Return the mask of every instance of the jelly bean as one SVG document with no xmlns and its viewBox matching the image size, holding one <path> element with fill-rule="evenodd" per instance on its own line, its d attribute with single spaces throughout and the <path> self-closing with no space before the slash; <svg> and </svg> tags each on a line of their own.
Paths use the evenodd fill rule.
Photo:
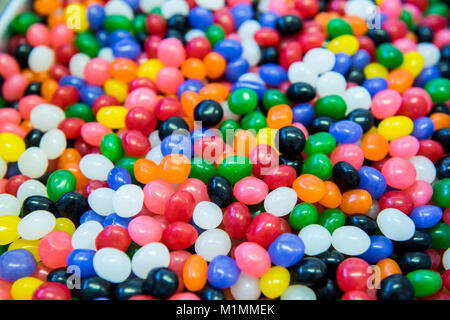
<svg viewBox="0 0 450 320">
<path fill-rule="evenodd" d="M 2 270 L 0 274 L 2 278 L 7 281 L 15 281 L 21 278 L 30 276 L 34 273 L 36 266 L 36 262 L 32 254 L 28 251 L 24 249 L 9 250 L 0 257 L 0 265 L 2 265 Z"/>
<path fill-rule="evenodd" d="M 289 234 L 282 234 L 275 239 L 268 248 L 268 252 L 270 256 L 272 263 L 276 264 L 276 265 L 288 268 L 296 264 L 303 257 L 305 248 L 303 243 L 301 239 L 295 235 Z"/>
<path fill-rule="evenodd" d="M 290 276 L 288 270 L 282 267 L 276 266 L 271 268 L 268 272 L 261 277 L 260 282 L 261 291 L 266 297 L 271 298 L 275 298 L 281 296 L 286 289 L 289 285 Z"/>
<path fill-rule="evenodd" d="M 309 286 L 313 286 L 325 280 L 327 269 L 326 265 L 321 259 L 314 257 L 307 257 L 304 258 L 294 266 L 291 269 L 291 274 L 293 282 L 300 283 Z"/>
<path fill-rule="evenodd" d="M 39 246 L 39 255 L 43 263 L 50 268 L 56 268 L 63 267 L 67 265 L 67 257 L 73 249 L 71 242 L 71 237 L 67 232 L 61 231 L 56 230 L 49 233 L 40 241 Z"/>
<path fill-rule="evenodd" d="M 210 284 L 217 288 L 223 289 L 224 288 L 228 288 L 234 285 L 239 279 L 240 271 L 236 263 L 233 259 L 226 256 L 222 256 L 218 255 L 210 263 L 208 267 L 207 277 Z"/>
<path fill-rule="evenodd" d="M 324 252 L 330 247 L 331 243 L 331 235 L 329 231 L 321 225 L 316 224 L 312 224 L 305 227 L 300 231 L 299 236 L 303 242 L 305 246 L 305 254 L 312 256 L 314 256 Z"/>
<path fill-rule="evenodd" d="M 285 187 L 280 187 L 269 193 L 265 198 L 264 203 L 264 207 L 266 211 L 280 217 L 289 214 L 293 210 L 295 205 L 297 201 L 297 196 L 296 191 L 291 188 Z"/>
<path fill-rule="evenodd" d="M 348 292 L 354 290 L 366 290 L 367 280 L 370 274 L 367 271 L 369 266 L 370 265 L 363 260 L 358 258 L 348 258 L 339 265 L 337 272 L 337 282 L 339 286 L 344 292 Z"/>
<path fill-rule="evenodd" d="M 340 252 L 347 255 L 359 255 L 365 252 L 371 246 L 371 241 L 367 234 L 359 228 L 352 226 L 343 226 L 338 228 L 333 232 L 332 237 L 332 244 L 335 249 Z"/>
<path fill-rule="evenodd" d="M 129 277 L 131 270 L 131 265 L 129 257 L 123 252 L 117 249 L 113 248 L 103 248 L 95 253 L 93 260 L 93 266 L 98 276 L 106 280 L 114 283 L 118 283 L 123 281 Z M 107 267 L 114 263 L 115 268 L 112 269 Z"/>
<path fill-rule="evenodd" d="M 410 273 L 406 276 L 411 283 L 414 289 L 414 297 L 422 297 L 431 295 L 435 293 L 440 288 L 442 284 L 442 280 L 436 272 L 430 270 L 426 270 L 420 269 L 422 270 L 417 270 Z"/>
<path fill-rule="evenodd" d="M 394 157 L 390 159 L 383 165 L 382 172 L 386 179 L 387 184 L 392 187 L 400 189 L 405 189 L 409 187 L 414 183 L 416 176 L 416 171 L 414 165 L 410 162 L 401 158 Z"/>
<path fill-rule="evenodd" d="M 32 277 L 24 277 L 22 278 L 17 280 L 12 284 L 11 291 L 11 297 L 15 300 L 32 300 L 33 295 L 40 285 L 44 283 L 44 282 L 36 278 Z"/>
<path fill-rule="evenodd" d="M 37 210 L 29 214 L 20 221 L 18 225 L 17 230 L 22 239 L 27 240 L 37 240 L 42 238 L 46 235 L 52 231 L 56 224 L 56 220 L 54 216 L 50 212 L 41 210 Z"/>
<path fill-rule="evenodd" d="M 409 300 L 413 299 L 414 295 L 414 288 L 412 284 L 409 279 L 402 275 L 398 274 L 393 274 L 383 279 L 380 284 L 380 291 L 377 290 L 377 297 L 381 300 Z"/>
<path fill-rule="evenodd" d="M 377 223 L 382 233 L 388 238 L 392 240 L 399 241 L 405 241 L 410 239 L 413 237 L 415 230 L 415 226 L 414 221 L 398 209 L 392 208 L 388 208 L 383 210 L 378 214 L 377 219 Z"/>
<path fill-rule="evenodd" d="M 235 252 L 235 256 L 236 262 L 239 268 L 248 275 L 254 277 L 258 278 L 267 272 L 270 268 L 270 259 L 269 255 L 265 249 L 255 243 L 249 242 L 243 242 L 237 246 Z"/>
<path fill-rule="evenodd" d="M 203 201 L 198 203 L 195 207 L 193 214 L 193 220 L 196 225 L 201 228 L 207 230 L 213 229 L 217 227 L 221 224 L 223 218 L 221 208 L 215 204 L 216 203 Z"/>
<path fill-rule="evenodd" d="M 196 253 L 203 257 L 207 261 L 211 261 L 215 256 L 220 255 L 227 255 L 231 248 L 231 242 L 229 237 L 227 233 L 220 229 L 211 229 L 201 233 L 195 243 L 195 249 Z"/>
</svg>

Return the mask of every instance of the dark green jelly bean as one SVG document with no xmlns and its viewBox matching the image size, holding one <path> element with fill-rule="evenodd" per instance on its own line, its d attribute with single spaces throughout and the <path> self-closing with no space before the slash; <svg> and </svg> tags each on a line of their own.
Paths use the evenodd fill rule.
<svg viewBox="0 0 450 320">
<path fill-rule="evenodd" d="M 302 170 L 302 174 L 310 174 L 314 175 L 323 180 L 327 180 L 331 175 L 332 170 L 333 166 L 330 159 L 325 154 L 319 153 L 315 153 L 304 160 Z"/>
<path fill-rule="evenodd" d="M 124 155 L 124 150 L 123 148 L 121 139 L 117 135 L 113 133 L 109 133 L 103 137 L 101 142 L 100 149 L 103 155 L 113 162 L 115 163 L 122 159 Z"/>
<path fill-rule="evenodd" d="M 292 228 L 296 230 L 300 230 L 305 227 L 309 225 L 314 224 L 318 220 L 319 216 L 318 212 L 315 206 L 307 202 L 303 202 L 303 203 L 296 205 L 292 211 L 289 216 L 289 223 Z"/>
<path fill-rule="evenodd" d="M 251 175 L 252 171 L 252 165 L 250 162 L 249 158 L 241 155 L 236 155 L 225 158 L 219 166 L 218 170 L 218 174 L 224 177 L 233 185 L 242 179 L 246 177 Z"/>
<path fill-rule="evenodd" d="M 336 229 L 345 225 L 345 216 L 343 212 L 341 210 L 337 209 L 327 209 L 320 213 L 317 223 L 323 226 L 324 227 L 332 234 Z"/>
<path fill-rule="evenodd" d="M 267 111 L 268 110 L 272 107 L 283 104 L 288 104 L 289 106 L 289 101 L 285 94 L 281 91 L 276 89 L 268 89 L 265 93 L 263 97 L 263 104 Z"/>
<path fill-rule="evenodd" d="M 436 183 L 433 186 L 433 194 L 432 199 L 435 203 L 437 205 L 442 208 L 446 208 L 450 207 L 450 178 L 447 178 L 440 180 Z"/>
<path fill-rule="evenodd" d="M 318 153 L 326 154 L 330 154 L 336 147 L 336 140 L 332 135 L 327 132 L 319 132 L 312 135 L 310 135 L 306 142 L 304 152 L 308 155 L 312 155 Z"/>
<path fill-rule="evenodd" d="M 65 114 L 67 118 L 78 118 L 83 120 L 86 122 L 91 122 L 95 121 L 95 117 L 94 115 L 91 107 L 85 104 L 81 103 L 77 103 L 70 106 L 65 110 Z"/>
<path fill-rule="evenodd" d="M 65 170 L 57 170 L 51 174 L 47 182 L 47 192 L 49 199 L 55 202 L 63 195 L 68 192 L 75 191 L 76 183 L 76 179 L 72 172 Z"/>
<path fill-rule="evenodd" d="M 428 230 L 432 238 L 432 248 L 437 249 L 444 249 L 444 250 L 450 247 L 450 225 L 449 225 L 445 223 L 439 223 L 434 226 Z"/>
<path fill-rule="evenodd" d="M 435 14 L 440 15 L 446 18 L 447 18 L 448 12 L 449 12 L 449 8 L 447 4 L 441 2 L 437 2 L 437 3 L 430 4 L 426 12 L 426 15 L 430 15 Z"/>
<path fill-rule="evenodd" d="M 347 107 L 345 102 L 343 98 L 337 95 L 329 95 L 321 98 L 316 101 L 314 108 L 315 108 L 315 112 L 317 116 L 328 116 L 336 120 L 344 119 Z"/>
<path fill-rule="evenodd" d="M 267 127 L 267 121 L 265 116 L 262 112 L 258 111 L 252 111 L 244 116 L 241 121 L 241 125 L 243 129 L 248 130 L 252 129 L 256 131 L 257 132 L 261 129 Z"/>
<path fill-rule="evenodd" d="M 206 184 L 207 184 L 212 177 L 217 174 L 217 169 L 215 165 L 202 158 L 200 158 L 194 157 L 191 162 L 191 166 L 190 177 L 198 179 L 202 181 Z"/>
</svg>

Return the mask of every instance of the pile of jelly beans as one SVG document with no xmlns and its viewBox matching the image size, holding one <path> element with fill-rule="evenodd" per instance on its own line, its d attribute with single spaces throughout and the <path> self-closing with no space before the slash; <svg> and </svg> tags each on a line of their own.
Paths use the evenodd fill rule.
<svg viewBox="0 0 450 320">
<path fill-rule="evenodd" d="M 254 300 L 258 299 L 307 300 L 450 300 L 450 53 L 449 2 L 436 0 L 126 0 L 34 0 L 29 11 L 17 15 L 9 26 L 11 38 L 0 59 L 0 299 L 23 300 L 156 300 Z"/>
</svg>

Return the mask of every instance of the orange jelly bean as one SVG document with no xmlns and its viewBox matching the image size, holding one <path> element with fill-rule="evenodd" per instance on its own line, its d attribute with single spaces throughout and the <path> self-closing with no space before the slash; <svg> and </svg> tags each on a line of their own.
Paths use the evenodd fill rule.
<svg viewBox="0 0 450 320">
<path fill-rule="evenodd" d="M 388 258 L 387 258 L 377 262 L 376 265 L 379 269 L 380 275 L 380 280 L 382 280 L 387 277 L 394 274 L 402 274 L 402 273 L 401 269 L 397 263 L 397 262 L 392 259 Z"/>
<path fill-rule="evenodd" d="M 363 140 L 361 146 L 365 158 L 372 161 L 377 161 L 381 160 L 385 158 L 389 151 L 389 143 L 385 137 L 378 133 L 368 133 Z"/>
<path fill-rule="evenodd" d="M 325 194 L 319 202 L 319 204 L 325 207 L 330 208 L 337 208 L 341 203 L 342 199 L 342 195 L 340 190 L 336 184 L 330 181 L 325 181 L 326 194 L 325 192 Z"/>
<path fill-rule="evenodd" d="M 75 176 L 76 180 L 76 190 L 83 190 L 85 186 L 90 180 L 83 175 L 79 166 L 79 162 L 70 162 L 72 163 L 68 163 L 61 169 L 69 171 Z"/>
<path fill-rule="evenodd" d="M 399 93 L 403 93 L 404 91 L 412 86 L 414 81 L 414 77 L 412 73 L 410 71 L 402 69 L 397 69 L 392 71 L 389 75 L 387 80 L 389 89 L 392 89 L 398 91 Z"/>
<path fill-rule="evenodd" d="M 149 182 L 154 180 L 158 180 L 160 178 L 160 174 L 158 166 L 154 161 L 147 159 L 139 159 L 135 162 L 134 167 L 134 171 L 135 177 L 137 181 L 143 184 L 147 184 Z"/>
<path fill-rule="evenodd" d="M 293 117 L 293 113 L 291 108 L 287 105 L 281 105 L 275 106 L 271 108 L 270 109 L 267 116 L 267 125 L 271 128 L 275 129 L 279 129 L 283 127 L 288 126 L 292 124 Z"/>
<path fill-rule="evenodd" d="M 221 102 L 227 99 L 228 95 L 229 95 L 230 91 L 228 87 L 222 84 L 218 83 L 211 83 L 202 88 L 199 93 L 202 100 L 209 99 L 214 100 L 220 103 Z"/>
<path fill-rule="evenodd" d="M 450 116 L 444 113 L 442 113 L 438 112 L 440 113 L 433 113 L 430 117 L 434 124 L 434 129 L 435 131 L 446 128 L 450 127 Z"/>
<path fill-rule="evenodd" d="M 296 179 L 293 183 L 293 188 L 296 192 L 298 196 L 301 200 L 305 202 L 314 203 L 320 201 L 325 195 L 327 190 L 324 182 L 319 178 L 311 174 L 303 174 Z"/>
<path fill-rule="evenodd" d="M 356 189 L 345 192 L 343 195 L 341 204 L 340 208 L 344 213 L 349 214 L 363 214 L 367 213 L 370 209 L 372 205 L 372 198 L 369 192 L 365 190 L 361 189 Z"/>
<path fill-rule="evenodd" d="M 210 52 L 205 56 L 203 60 L 205 68 L 206 68 L 206 74 L 208 78 L 212 79 L 216 79 L 220 77 L 224 74 L 226 67 L 226 60 L 219 54 L 214 52 Z"/>
<path fill-rule="evenodd" d="M 118 80 L 122 82 L 129 83 L 133 81 L 137 76 L 138 67 L 136 63 L 132 60 L 125 58 L 118 58 L 113 61 L 110 66 L 110 71 L 112 76 Z"/>
<path fill-rule="evenodd" d="M 54 93 L 58 88 L 58 82 L 52 79 L 51 79 L 44 81 L 41 88 L 41 92 L 42 96 L 46 101 L 50 102 Z"/>
<path fill-rule="evenodd" d="M 78 150 L 74 148 L 67 148 L 63 153 L 58 159 L 57 165 L 58 169 L 61 169 L 65 167 L 68 163 L 72 163 L 74 162 L 79 163 L 82 157 Z"/>
<path fill-rule="evenodd" d="M 184 76 L 191 79 L 203 80 L 206 76 L 207 72 L 206 68 L 202 60 L 195 58 L 188 58 L 188 59 L 184 61 L 181 67 L 181 70 Z"/>
<path fill-rule="evenodd" d="M 206 285 L 207 279 L 207 272 L 208 266 L 204 258 L 199 255 L 195 254 L 190 256 L 186 262 L 183 269 L 183 278 L 184 284 L 187 290 L 194 291 L 198 291 L 202 289 Z"/>
<path fill-rule="evenodd" d="M 159 165 L 159 169 L 161 177 L 163 180 L 169 183 L 176 184 L 183 182 L 188 178 L 190 171 L 191 167 L 189 159 L 186 156 L 177 154 L 170 154 L 163 158 L 163 159 Z"/>
<path fill-rule="evenodd" d="M 199 95 L 195 92 L 191 91 L 187 91 L 182 94 L 181 98 L 181 102 L 182 108 L 185 113 L 188 117 L 193 119 L 194 117 L 194 110 L 195 108 L 202 100 Z"/>
</svg>

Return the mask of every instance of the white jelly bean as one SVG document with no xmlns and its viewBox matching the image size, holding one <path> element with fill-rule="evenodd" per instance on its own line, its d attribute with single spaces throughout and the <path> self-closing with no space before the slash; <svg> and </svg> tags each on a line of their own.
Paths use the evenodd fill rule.
<svg viewBox="0 0 450 320">
<path fill-rule="evenodd" d="M 450 248 L 446 250 L 443 255 L 442 258 L 443 265 L 446 270 L 449 270 L 450 268 Z"/>
<path fill-rule="evenodd" d="M 261 294 L 260 287 L 260 283 L 259 279 L 250 276 L 243 272 L 241 272 L 238 280 L 230 289 L 231 293 L 235 300 L 258 300 Z"/>
<path fill-rule="evenodd" d="M 157 145 L 147 153 L 146 158 L 146 159 L 151 160 L 157 164 L 158 166 L 164 157 L 162 154 L 161 149 L 161 145 Z"/>
<path fill-rule="evenodd" d="M 90 58 L 88 55 L 81 53 L 76 53 L 71 59 L 69 65 L 69 67 L 71 75 L 84 79 L 84 69 L 90 60 Z"/>
<path fill-rule="evenodd" d="M 164 244 L 157 242 L 153 242 L 155 243 L 150 243 L 142 247 L 133 255 L 131 263 L 132 270 L 135 275 L 143 279 L 147 278 L 148 274 L 152 269 L 160 267 L 168 267 L 170 260 L 170 254 L 168 248 Z"/>
<path fill-rule="evenodd" d="M 196 0 L 197 5 L 208 9 L 211 10 L 215 11 L 222 8 L 225 4 L 225 0 Z"/>
<path fill-rule="evenodd" d="M 89 179 L 94 180 L 107 181 L 108 174 L 110 170 L 114 168 L 114 164 L 110 160 L 104 156 L 99 154 L 88 154 L 83 157 L 80 161 L 80 169 L 84 176 Z"/>
<path fill-rule="evenodd" d="M 30 213 L 23 218 L 21 220 L 18 225 L 17 230 L 22 239 L 27 240 L 37 240 L 42 238 L 52 231 L 56 224 L 56 220 L 53 214 L 47 211 L 41 210 L 37 210 Z"/>
<path fill-rule="evenodd" d="M 323 97 L 329 95 L 338 95 L 342 96 L 345 92 L 347 86 L 346 79 L 339 72 L 329 71 L 320 76 L 317 82 L 317 91 L 319 96 Z"/>
<path fill-rule="evenodd" d="M 383 210 L 378 214 L 377 219 L 377 223 L 379 228 L 384 235 L 388 238 L 395 241 L 406 241 L 412 238 L 415 232 L 415 225 L 412 219 L 410 218 L 400 210 L 393 208 L 388 208 Z"/>
<path fill-rule="evenodd" d="M 166 20 L 177 14 L 183 15 L 186 16 L 189 14 L 189 7 L 187 3 L 183 0 L 167 0 L 161 4 L 161 11 L 162 15 Z"/>
<path fill-rule="evenodd" d="M 95 221 L 87 221 L 79 226 L 76 230 L 72 236 L 72 241 L 71 239 L 73 249 L 85 249 L 96 250 L 96 244 L 95 246 L 96 239 L 99 233 L 103 230 L 103 226 L 99 222 Z"/>
<path fill-rule="evenodd" d="M 112 48 L 108 47 L 105 47 L 100 50 L 98 54 L 98 57 L 107 61 L 112 62 L 116 59 L 115 58 Z"/>
<path fill-rule="evenodd" d="M 321 48 L 313 48 L 306 53 L 303 59 L 303 62 L 313 69 L 316 73 L 321 74 L 330 71 L 334 67 L 335 63 L 335 57 L 334 53 L 327 49 Z"/>
<path fill-rule="evenodd" d="M 419 43 L 417 46 L 417 51 L 423 56 L 425 63 L 425 67 L 428 67 L 436 65 L 439 62 L 440 58 L 440 52 L 439 48 L 435 45 L 431 43 L 427 43 L 423 42 L 425 43 Z"/>
<path fill-rule="evenodd" d="M 49 104 L 41 104 L 32 109 L 30 116 L 30 120 L 34 128 L 38 129 L 44 132 L 48 131 L 52 129 L 57 129 L 59 125 L 65 118 L 65 114 L 63 110 L 57 106 Z"/>
<path fill-rule="evenodd" d="M 308 287 L 303 285 L 290 285 L 281 296 L 280 299 L 283 300 L 318 300 L 314 291 Z"/>
<path fill-rule="evenodd" d="M 17 198 L 9 194 L 3 193 L 5 194 L 0 194 L 0 216 L 6 215 L 10 215 L 19 216 L 20 212 L 21 206 Z"/>
<path fill-rule="evenodd" d="M 103 216 L 107 216 L 115 212 L 114 209 L 113 200 L 115 196 L 115 190 L 108 188 L 98 188 L 90 193 L 88 200 L 89 206 L 98 214 Z"/>
<path fill-rule="evenodd" d="M 215 257 L 219 255 L 227 255 L 231 249 L 231 241 L 229 235 L 224 231 L 220 229 L 210 229 L 212 230 L 207 230 L 200 234 L 195 243 L 195 252 L 209 262 Z"/>
<path fill-rule="evenodd" d="M 123 16 L 129 19 L 130 20 L 134 20 L 134 13 L 132 8 L 124 1 L 109 1 L 104 7 L 105 13 L 107 16 L 116 15 Z"/>
<path fill-rule="evenodd" d="M 52 129 L 44 134 L 40 142 L 39 146 L 46 154 L 49 160 L 54 160 L 61 156 L 65 150 L 67 146 L 67 142 L 66 138 L 64 134 L 61 130 L 57 129 Z"/>
<path fill-rule="evenodd" d="M 5 175 L 7 171 L 7 166 L 6 161 L 2 158 L 0 156 L 0 179 L 2 179 Z"/>
<path fill-rule="evenodd" d="M 48 159 L 46 153 L 37 147 L 30 147 L 22 154 L 18 161 L 18 167 L 21 173 L 26 176 L 34 179 L 39 178 L 44 175 L 47 169 L 48 165 Z"/>
<path fill-rule="evenodd" d="M 320 225 L 316 224 L 312 224 L 305 227 L 299 232 L 299 236 L 304 243 L 305 247 L 305 254 L 310 256 L 314 256 L 326 251 L 330 247 L 331 243 L 331 235 L 329 231 L 324 227 Z"/>
<path fill-rule="evenodd" d="M 343 98 L 347 104 L 347 108 L 346 113 L 348 114 L 358 108 L 369 110 L 371 106 L 371 97 L 369 92 L 364 87 L 358 86 L 349 88 L 343 95 Z"/>
<path fill-rule="evenodd" d="M 93 260 L 93 265 L 94 269 L 98 276 L 110 282 L 115 283 L 119 283 L 124 281 L 128 278 L 131 273 L 131 265 L 130 258 L 122 251 L 115 248 L 103 248 L 95 253 Z"/>
<path fill-rule="evenodd" d="M 41 45 L 34 48 L 30 53 L 28 59 L 28 64 L 31 70 L 35 72 L 45 72 L 49 71 L 54 64 L 55 60 L 55 56 L 54 51 L 50 48 L 46 46 Z"/>
<path fill-rule="evenodd" d="M 155 130 L 150 134 L 149 138 L 152 148 L 154 148 L 162 143 L 159 137 L 159 130 Z"/>
<path fill-rule="evenodd" d="M 250 66 L 254 66 L 258 65 L 261 60 L 261 51 L 257 43 L 252 39 L 247 39 L 242 41 L 242 46 L 243 50 L 242 57 L 246 59 L 249 62 Z"/>
<path fill-rule="evenodd" d="M 414 165 L 416 172 L 416 180 L 422 180 L 427 182 L 431 184 L 435 179 L 436 177 L 436 168 L 432 161 L 428 158 L 424 156 L 415 156 L 409 159 L 409 161 Z"/>
<path fill-rule="evenodd" d="M 140 0 L 139 3 L 139 5 L 142 11 L 145 13 L 150 14 L 153 9 L 161 6 L 164 1 L 165 0 Z"/>
<path fill-rule="evenodd" d="M 316 87 L 316 84 L 318 79 L 318 75 L 316 71 L 308 65 L 303 62 L 295 62 L 289 66 L 288 75 L 289 80 L 293 83 L 298 82 L 304 82 L 309 84 L 314 87 Z"/>
<path fill-rule="evenodd" d="M 32 179 L 30 179 L 21 184 L 22 185 L 18 188 L 17 195 L 17 199 L 21 205 L 28 197 L 35 196 L 39 196 L 48 197 L 47 192 L 46 186 L 39 181 Z"/>
<path fill-rule="evenodd" d="M 348 255 L 354 256 L 359 255 L 365 252 L 370 246 L 371 241 L 369 237 L 366 232 L 359 228 L 354 226 L 343 226 L 338 228 L 333 232 L 332 237 L 332 245 L 335 249 L 343 254 Z"/>
<path fill-rule="evenodd" d="M 217 227 L 221 224 L 223 218 L 223 214 L 221 208 L 214 203 L 206 201 L 202 201 L 197 204 L 194 210 L 193 215 L 193 220 L 196 225 L 201 228 L 206 230 L 213 229 Z"/>
<path fill-rule="evenodd" d="M 238 34 L 241 40 L 251 39 L 252 40 L 254 39 L 254 35 L 257 31 L 261 29 L 261 26 L 259 22 L 255 20 L 247 20 L 241 24 L 238 30 Z"/>
<path fill-rule="evenodd" d="M 120 216 L 125 218 L 129 218 L 134 216 L 138 214 L 142 210 L 144 201 L 144 195 L 143 191 L 140 187 L 136 185 L 129 184 L 120 187 L 114 194 L 113 203 L 113 208 L 115 213 Z"/>
<path fill-rule="evenodd" d="M 267 212 L 279 217 L 285 216 L 291 212 L 295 206 L 298 198 L 296 192 L 291 188 L 285 187 L 281 187 L 274 190 L 268 194 L 264 202 L 264 208 Z"/>
</svg>

